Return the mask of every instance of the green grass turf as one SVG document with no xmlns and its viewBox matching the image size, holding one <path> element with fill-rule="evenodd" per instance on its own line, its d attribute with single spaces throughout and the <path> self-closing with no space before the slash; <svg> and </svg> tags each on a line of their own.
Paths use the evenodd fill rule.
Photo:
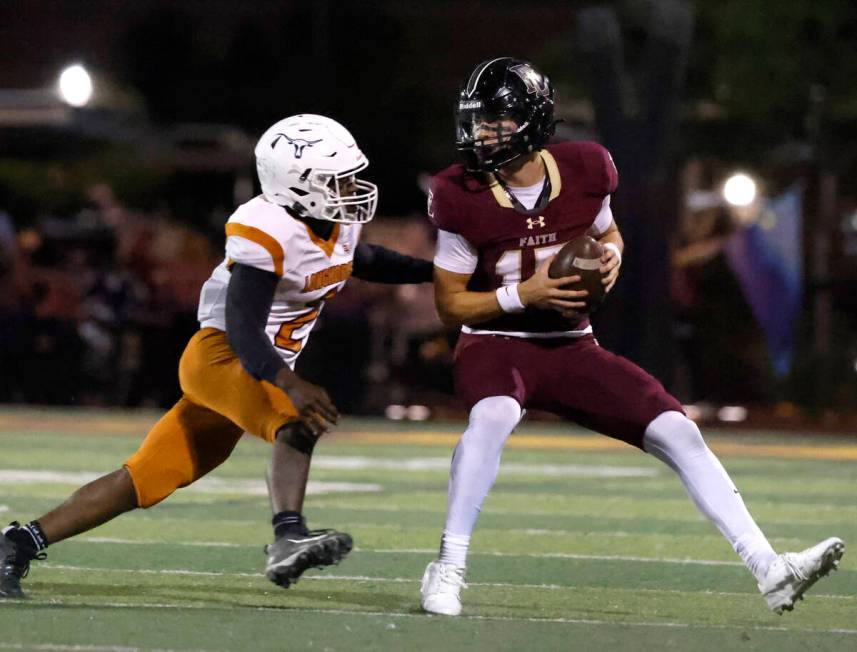
<svg viewBox="0 0 857 652">
<path fill-rule="evenodd" d="M 444 517 L 448 443 L 414 445 L 399 433 L 405 429 L 455 432 L 456 425 L 395 426 L 375 421 L 349 421 L 342 429 L 357 432 L 390 432 L 389 444 L 360 444 L 345 436 L 319 444 L 318 462 L 357 458 L 385 468 L 335 470 L 320 463 L 311 476 L 312 481 L 379 484 L 380 492 L 311 494 L 305 507 L 312 527 L 336 527 L 352 533 L 358 547 L 340 567 L 307 573 L 298 585 L 284 592 L 261 577 L 262 546 L 270 537 L 266 497 L 244 493 L 248 482 L 261 479 L 269 447 L 253 439 L 242 440 L 232 458 L 212 476 L 223 483 L 204 492 L 183 490 L 153 509 L 128 514 L 92 532 L 50 549 L 48 561 L 35 563 L 25 585 L 31 598 L 25 602 L 0 601 L 0 650 L 113 650 L 121 648 L 187 650 L 532 650 L 857 650 L 857 556 L 846 554 L 839 571 L 817 585 L 793 613 L 779 617 L 768 612 L 750 576 L 717 531 L 697 513 L 669 469 L 632 448 L 598 451 L 509 448 L 503 457 L 506 467 L 486 504 L 473 541 L 463 618 L 428 617 L 419 611 L 419 580 L 426 563 L 434 558 Z M 722 459 L 755 516 L 777 549 L 798 549 L 832 534 L 857 542 L 856 465 L 850 462 L 753 456 Z M 54 413 L 61 425 L 27 432 L 25 411 L 0 412 L 0 471 L 102 472 L 112 470 L 135 449 L 140 437 L 129 434 L 138 421 L 142 436 L 153 414 Z M 75 483 L 0 481 L 0 519 L 32 519 L 66 497 Z M 636 477 L 553 476 L 519 465 L 558 465 L 568 472 L 618 467 L 635 472 Z M 795 438 L 731 434 L 712 436 L 711 442 L 799 443 Z M 565 428 L 541 425 L 523 428 L 525 434 L 582 436 Z M 840 438 L 799 439 L 804 446 L 856 445 Z M 433 461 L 431 469 L 405 470 L 405 463 Z M 99 435 L 84 434 L 92 419 L 99 419 Z M 111 419 L 121 419 L 120 435 L 109 436 Z M 8 414 L 15 416 L 14 426 L 3 425 Z"/>
</svg>

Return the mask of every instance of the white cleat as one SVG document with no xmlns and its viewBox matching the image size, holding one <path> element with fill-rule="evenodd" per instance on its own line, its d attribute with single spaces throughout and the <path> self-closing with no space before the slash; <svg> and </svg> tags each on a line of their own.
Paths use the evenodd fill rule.
<svg viewBox="0 0 857 652">
<path fill-rule="evenodd" d="M 777 614 L 792 610 L 797 599 L 803 599 L 803 594 L 817 581 L 837 568 L 844 551 L 844 543 L 838 538 L 832 537 L 800 552 L 793 553 L 789 552 L 779 555 L 771 565 L 763 579 L 758 586 L 770 609 Z"/>
<path fill-rule="evenodd" d="M 424 611 L 435 614 L 456 616 L 461 613 L 460 590 L 467 587 L 464 580 L 465 569 L 437 561 L 433 561 L 426 568 L 421 584 L 421 604 Z"/>
</svg>

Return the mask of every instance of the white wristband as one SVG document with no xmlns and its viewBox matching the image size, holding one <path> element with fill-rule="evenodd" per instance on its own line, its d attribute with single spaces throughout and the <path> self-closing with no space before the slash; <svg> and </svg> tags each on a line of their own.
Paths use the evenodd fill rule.
<svg viewBox="0 0 857 652">
<path fill-rule="evenodd" d="M 603 245 L 604 248 L 609 248 L 613 250 L 621 265 L 622 259 L 622 254 L 618 246 L 615 243 L 609 242 Z"/>
<path fill-rule="evenodd" d="M 497 289 L 495 293 L 499 304 L 502 310 L 507 313 L 517 313 L 525 310 L 525 305 L 521 302 L 518 291 L 518 284 L 503 286 Z"/>
</svg>

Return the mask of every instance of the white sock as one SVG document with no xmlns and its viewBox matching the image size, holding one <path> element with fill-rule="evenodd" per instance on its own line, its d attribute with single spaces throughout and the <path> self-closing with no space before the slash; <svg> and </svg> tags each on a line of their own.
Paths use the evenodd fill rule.
<svg viewBox="0 0 857 652">
<path fill-rule="evenodd" d="M 463 535 L 457 535 L 444 531 L 442 538 L 439 559 L 440 562 L 453 565 L 462 568 L 466 568 L 466 559 L 470 541 L 470 537 Z"/>
<path fill-rule="evenodd" d="M 503 447 L 506 440 L 521 419 L 522 411 L 518 401 L 506 395 L 482 399 L 471 409 L 468 427 L 462 436 L 453 454 L 450 474 L 447 517 L 441 545 L 440 560 L 461 567 L 465 567 L 470 538 L 480 512 L 481 507 L 498 474 Z"/>
<path fill-rule="evenodd" d="M 722 465 L 706 445 L 696 424 L 679 412 L 669 411 L 661 414 L 648 425 L 644 438 L 644 449 L 671 467 L 679 476 L 688 494 L 699 510 L 716 525 L 758 581 L 762 579 L 776 556 L 774 550 L 748 511 L 740 495 Z"/>
</svg>

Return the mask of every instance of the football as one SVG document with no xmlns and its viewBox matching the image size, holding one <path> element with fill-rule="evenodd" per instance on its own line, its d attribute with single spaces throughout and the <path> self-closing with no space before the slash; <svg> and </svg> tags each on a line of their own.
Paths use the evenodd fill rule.
<svg viewBox="0 0 857 652">
<path fill-rule="evenodd" d="M 601 282 L 602 276 L 599 270 L 601 264 L 600 259 L 603 253 L 603 247 L 592 237 L 584 235 L 573 239 L 564 245 L 557 254 L 549 266 L 548 273 L 551 278 L 557 278 L 576 275 L 581 277 L 580 281 L 568 285 L 563 289 L 580 290 L 588 290 L 588 295 L 585 299 L 586 307 L 582 312 L 589 314 L 595 311 L 605 298 L 605 290 Z"/>
</svg>

